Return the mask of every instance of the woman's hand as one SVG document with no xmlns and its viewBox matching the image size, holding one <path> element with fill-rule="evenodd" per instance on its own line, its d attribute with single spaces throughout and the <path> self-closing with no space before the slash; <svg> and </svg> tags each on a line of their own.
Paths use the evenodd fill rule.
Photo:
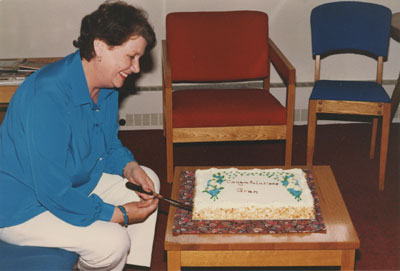
<svg viewBox="0 0 400 271">
<path fill-rule="evenodd" d="M 152 199 L 140 201 L 141 202 L 132 202 L 124 204 L 123 206 L 125 209 L 128 216 L 128 224 L 140 223 L 146 220 L 148 216 L 150 216 L 157 208 L 159 200 L 156 198 L 152 198 Z M 121 210 L 117 207 L 115 207 L 113 215 L 111 221 L 124 225 L 125 221 L 124 216 Z"/>
<path fill-rule="evenodd" d="M 128 224 L 130 224 L 142 222 L 157 209 L 158 204 L 159 200 L 153 196 L 142 193 L 137 193 L 141 200 L 140 202 L 130 202 L 123 205 L 125 209 L 128 216 Z M 128 181 L 136 184 L 141 186 L 146 191 L 150 192 L 154 191 L 154 183 L 136 161 L 131 162 L 127 163 L 123 171 L 124 176 Z M 113 215 L 111 221 L 124 225 L 125 223 L 124 215 L 121 210 L 117 207 L 115 207 Z"/>
<path fill-rule="evenodd" d="M 128 181 L 136 184 L 142 186 L 142 188 L 146 191 L 150 192 L 154 192 L 155 190 L 153 181 L 152 181 L 138 163 L 134 161 L 131 162 L 127 163 L 123 171 L 123 173 L 124 177 L 129 180 Z M 149 200 L 153 198 L 154 197 L 143 193 L 137 193 L 141 198 L 145 200 Z"/>
<path fill-rule="evenodd" d="M 153 198 L 153 199 L 141 201 L 142 202 L 133 202 L 125 204 L 124 203 L 124 208 L 125 208 L 128 215 L 129 220 L 129 224 L 142 222 L 147 219 L 147 217 L 151 215 L 157 208 L 159 200 L 157 198 Z"/>
</svg>

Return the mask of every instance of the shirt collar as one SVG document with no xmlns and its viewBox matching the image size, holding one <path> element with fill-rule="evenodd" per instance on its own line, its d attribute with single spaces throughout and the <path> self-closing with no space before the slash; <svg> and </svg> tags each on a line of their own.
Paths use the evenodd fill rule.
<svg viewBox="0 0 400 271">
<path fill-rule="evenodd" d="M 70 82 L 72 95 L 73 95 L 73 100 L 74 104 L 78 106 L 88 104 L 92 104 L 93 101 L 88 90 L 88 86 L 86 78 L 83 69 L 83 67 L 80 55 L 80 49 L 75 52 L 65 57 L 65 65 L 67 65 L 67 77 Z M 113 92 L 117 91 L 115 89 L 101 88 L 99 95 L 98 103 L 100 103 L 110 96 Z"/>
</svg>

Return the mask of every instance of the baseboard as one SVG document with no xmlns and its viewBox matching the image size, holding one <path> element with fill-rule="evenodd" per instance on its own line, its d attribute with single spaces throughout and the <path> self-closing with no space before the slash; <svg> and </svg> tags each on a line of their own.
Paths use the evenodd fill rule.
<svg viewBox="0 0 400 271">
<path fill-rule="evenodd" d="M 123 121 L 120 121 L 120 130 L 144 130 L 163 129 L 163 118 L 162 113 L 145 113 L 143 114 L 127 114 L 124 116 L 120 116 Z M 308 116 L 308 109 L 295 109 L 294 125 L 306 125 Z M 317 124 L 349 123 L 348 121 L 330 120 L 319 120 Z M 400 123 L 400 111 L 398 110 L 395 115 L 393 122 Z"/>
</svg>

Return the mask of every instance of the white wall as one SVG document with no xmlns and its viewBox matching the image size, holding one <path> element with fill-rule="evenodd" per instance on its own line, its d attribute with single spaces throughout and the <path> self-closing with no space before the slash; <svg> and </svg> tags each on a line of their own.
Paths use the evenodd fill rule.
<svg viewBox="0 0 400 271">
<path fill-rule="evenodd" d="M 82 17 L 96 9 L 104 0 L 0 0 L 0 58 L 41 57 L 55 57 L 64 56 L 76 50 L 72 43 L 79 35 L 80 25 Z M 129 0 L 128 2 L 146 10 L 158 36 L 162 33 L 163 25 L 164 10 L 163 6 L 164 2 L 160 0 L 154 1 Z M 152 72 L 143 75 L 138 82 L 141 85 L 160 85 L 160 75 L 161 71 L 160 58 L 160 51 L 157 47 L 152 53 L 155 64 Z"/>
<path fill-rule="evenodd" d="M 247 10 L 260 10 L 265 12 L 269 15 L 270 25 L 270 36 L 277 44 L 296 68 L 298 82 L 313 82 L 314 63 L 311 56 L 311 44 L 309 18 L 312 8 L 322 3 L 332 2 L 329 0 L 192 0 L 126 0 L 131 4 L 141 7 L 147 11 L 151 22 L 155 29 L 159 43 L 152 53 L 153 67 L 151 71 L 144 73 L 136 83 L 140 87 L 154 86 L 161 87 L 161 40 L 165 38 L 165 15 L 170 12 L 179 11 Z M 63 56 L 75 51 L 72 42 L 79 34 L 80 21 L 82 17 L 96 9 L 104 0 L 0 0 L 0 58 L 39 57 Z M 375 62 L 364 58 L 348 55 L 344 57 L 333 58 L 324 64 L 321 76 L 328 79 L 330 74 L 344 78 L 370 79 L 375 77 Z M 121 110 L 121 115 L 146 113 L 142 108 L 157 114 L 161 113 L 161 92 L 155 91 L 142 93 L 138 96 L 134 95 L 126 99 Z M 397 80 L 400 68 L 400 43 L 390 40 L 389 58 L 384 67 L 384 80 Z M 297 88 L 296 97 L 296 109 L 306 109 L 310 89 L 304 88 Z M 370 2 L 377 3 L 387 6 L 394 12 L 400 12 L 400 0 L 364 0 Z M 277 74 L 272 73 L 272 82 L 280 82 Z M 344 67 L 338 64 L 346 59 L 351 64 Z M 394 86 L 387 86 L 388 92 L 392 90 Z"/>
</svg>

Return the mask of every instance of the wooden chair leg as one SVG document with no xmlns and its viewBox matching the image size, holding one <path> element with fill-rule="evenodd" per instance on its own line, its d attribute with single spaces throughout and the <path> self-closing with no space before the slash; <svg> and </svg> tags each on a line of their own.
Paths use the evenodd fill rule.
<svg viewBox="0 0 400 271">
<path fill-rule="evenodd" d="M 164 117 L 163 122 L 163 135 L 165 138 L 166 134 L 166 128 L 164 123 L 166 122 Z"/>
<path fill-rule="evenodd" d="M 385 104 L 384 107 L 384 112 L 382 120 L 382 126 L 381 145 L 380 156 L 379 177 L 379 190 L 382 191 L 384 190 L 384 185 L 386 169 L 387 156 L 389 139 L 389 135 L 391 119 L 391 104 Z"/>
<path fill-rule="evenodd" d="M 378 118 L 374 117 L 376 118 L 373 118 L 372 129 L 371 141 L 370 146 L 370 159 L 373 159 L 374 157 L 376 145 L 377 130 L 378 124 Z"/>
<path fill-rule="evenodd" d="M 172 183 L 173 179 L 173 149 L 172 151 L 173 146 L 171 145 L 168 147 L 167 145 L 167 181 L 168 183 Z"/>
<path fill-rule="evenodd" d="M 308 120 L 308 124 L 307 145 L 307 151 L 306 162 L 309 167 L 313 164 L 313 159 L 315 144 L 316 123 L 316 110 L 317 100 L 310 100 L 309 103 Z"/>
<path fill-rule="evenodd" d="M 293 138 L 293 126 L 289 126 L 291 127 L 287 127 L 286 140 L 285 158 L 285 166 L 291 166 L 292 162 L 292 158 Z"/>
<path fill-rule="evenodd" d="M 167 181 L 168 183 L 172 183 L 173 179 L 174 166 L 173 161 L 173 150 L 172 131 L 167 130 L 166 133 L 166 155 L 167 173 Z"/>
</svg>

